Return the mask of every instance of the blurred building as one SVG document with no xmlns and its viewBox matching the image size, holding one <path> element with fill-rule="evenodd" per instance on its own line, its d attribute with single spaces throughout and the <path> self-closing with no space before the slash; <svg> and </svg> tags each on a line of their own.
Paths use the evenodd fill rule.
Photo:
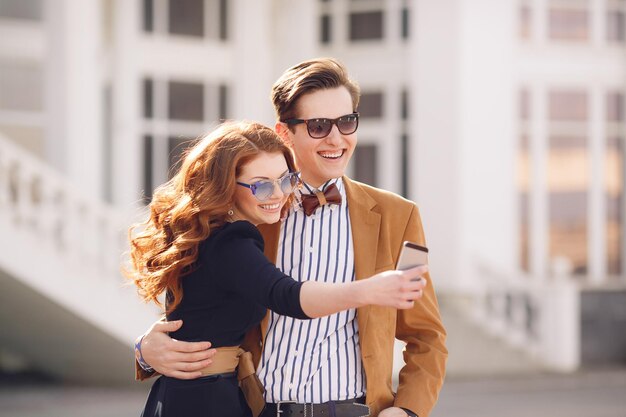
<svg viewBox="0 0 626 417">
<path fill-rule="evenodd" d="M 80 365 L 93 368 L 93 352 L 120 352 L 155 316 L 140 306 L 131 291 L 119 291 L 119 253 L 124 249 L 122 233 L 138 209 L 148 202 L 153 188 L 168 179 L 186 145 L 225 118 L 244 118 L 274 124 L 269 91 L 274 80 L 290 65 L 315 56 L 333 56 L 343 60 L 361 87 L 359 142 L 349 171 L 352 177 L 404 195 L 420 204 L 431 251 L 431 262 L 439 294 L 466 301 L 464 312 L 484 329 L 552 369 L 573 370 L 584 364 L 626 362 L 626 231 L 624 193 L 626 178 L 626 1 L 620 0 L 89 0 L 0 0 L 0 277 L 3 283 L 0 323 L 11 331 L 1 336 L 4 363 L 38 367 L 69 378 L 81 378 L 81 373 L 67 370 Z M 52 361 L 46 346 L 81 345 Z M 112 376 L 127 364 L 117 359 L 105 364 Z"/>
</svg>

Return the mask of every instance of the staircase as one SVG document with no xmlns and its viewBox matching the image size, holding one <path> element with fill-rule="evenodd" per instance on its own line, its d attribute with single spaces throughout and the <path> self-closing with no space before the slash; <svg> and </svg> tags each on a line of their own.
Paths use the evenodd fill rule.
<svg viewBox="0 0 626 417">
<path fill-rule="evenodd" d="M 120 272 L 122 254 L 125 249 L 126 231 L 130 221 L 105 204 L 87 199 L 64 178 L 42 162 L 16 146 L 5 137 L 0 136 L 0 286 L 0 347 L 8 352 L 24 359 L 29 366 L 67 381 L 107 384 L 131 383 L 133 379 L 132 341 L 159 317 L 156 309 L 140 302 L 133 287 L 127 286 Z"/>
</svg>

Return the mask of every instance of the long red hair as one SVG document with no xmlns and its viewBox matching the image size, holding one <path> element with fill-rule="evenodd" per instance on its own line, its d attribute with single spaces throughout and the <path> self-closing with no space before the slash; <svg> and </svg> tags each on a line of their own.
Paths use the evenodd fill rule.
<svg viewBox="0 0 626 417">
<path fill-rule="evenodd" d="M 179 305 L 183 296 L 181 278 L 193 270 L 197 258 L 199 244 L 206 239 L 214 228 L 222 226 L 227 220 L 229 210 L 233 205 L 237 177 L 245 164 L 261 153 L 283 153 L 290 171 L 295 171 L 295 163 L 291 151 L 271 128 L 253 122 L 226 122 L 200 140 L 186 152 L 180 169 L 171 180 L 156 189 L 149 207 L 150 215 L 146 221 L 132 226 L 129 231 L 131 267 L 124 272 L 135 284 L 142 299 L 162 305 L 158 297 L 167 292 L 166 311 L 171 312 Z"/>
</svg>

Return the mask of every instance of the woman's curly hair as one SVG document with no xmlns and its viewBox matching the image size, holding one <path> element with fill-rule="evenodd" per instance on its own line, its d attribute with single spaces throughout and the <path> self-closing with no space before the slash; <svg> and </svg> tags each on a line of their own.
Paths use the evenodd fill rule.
<svg viewBox="0 0 626 417">
<path fill-rule="evenodd" d="M 150 213 L 147 221 L 131 226 L 129 231 L 130 249 L 130 267 L 124 271 L 127 277 L 133 281 L 144 301 L 153 301 L 161 306 L 158 297 L 166 293 L 166 313 L 172 312 L 179 304 L 183 296 L 181 278 L 193 270 L 196 262 L 200 243 L 207 239 L 213 229 L 221 226 L 227 221 L 228 211 L 233 205 L 237 177 L 245 164 L 261 153 L 283 153 L 290 171 L 296 171 L 292 152 L 272 129 L 254 122 L 226 122 L 200 140 L 186 152 L 179 171 L 170 180 L 155 190 L 149 207 Z"/>
</svg>

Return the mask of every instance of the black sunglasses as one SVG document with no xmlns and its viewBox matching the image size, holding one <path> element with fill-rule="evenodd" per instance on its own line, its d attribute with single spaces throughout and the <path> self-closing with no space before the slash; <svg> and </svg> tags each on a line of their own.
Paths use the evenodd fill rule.
<svg viewBox="0 0 626 417">
<path fill-rule="evenodd" d="M 336 125 L 340 133 L 346 135 L 352 134 L 357 130 L 359 121 L 359 112 L 355 112 L 350 114 L 339 117 L 335 119 L 322 118 L 304 119 L 287 119 L 282 122 L 291 125 L 305 123 L 307 127 L 307 131 L 310 137 L 316 139 L 321 139 L 326 137 L 330 134 L 333 125 Z"/>
</svg>

